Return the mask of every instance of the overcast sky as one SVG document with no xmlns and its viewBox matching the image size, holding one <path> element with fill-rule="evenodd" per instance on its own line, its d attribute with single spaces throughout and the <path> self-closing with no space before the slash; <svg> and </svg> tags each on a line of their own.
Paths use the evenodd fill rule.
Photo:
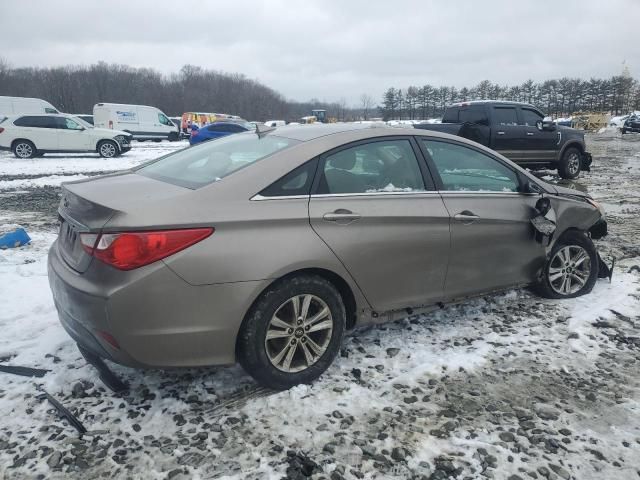
<svg viewBox="0 0 640 480">
<path fill-rule="evenodd" d="M 14 66 L 46 66 L 68 64 L 88 64 L 103 61 L 155 68 L 168 74 L 187 64 L 240 73 L 263 82 L 291 99 L 306 100 L 315 97 L 330 102 L 345 97 L 350 104 L 358 105 L 361 93 L 370 93 L 377 101 L 386 88 L 428 84 L 436 85 L 471 86 L 484 79 L 509 84 L 567 76 L 606 77 L 620 73 L 625 59 L 633 76 L 640 79 L 640 0 L 403 0 L 207 1 L 111 0 L 107 1 L 25 0 L 0 0 L 0 56 Z"/>
</svg>

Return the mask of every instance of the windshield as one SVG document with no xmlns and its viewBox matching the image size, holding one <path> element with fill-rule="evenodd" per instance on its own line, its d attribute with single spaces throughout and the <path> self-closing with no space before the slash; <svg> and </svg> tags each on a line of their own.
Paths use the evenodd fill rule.
<svg viewBox="0 0 640 480">
<path fill-rule="evenodd" d="M 136 170 L 138 174 L 188 188 L 198 188 L 220 180 L 234 172 L 270 155 L 301 142 L 296 140 L 269 135 L 261 138 L 254 133 L 247 132 L 224 137 L 173 153 L 143 166 Z"/>
</svg>

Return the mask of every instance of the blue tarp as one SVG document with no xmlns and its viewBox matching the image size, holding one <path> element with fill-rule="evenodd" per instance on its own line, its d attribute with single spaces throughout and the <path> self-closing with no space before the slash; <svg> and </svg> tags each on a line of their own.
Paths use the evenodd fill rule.
<svg viewBox="0 0 640 480">
<path fill-rule="evenodd" d="M 23 228 L 19 227 L 0 233 L 0 249 L 13 248 L 28 244 L 31 240 L 29 236 Z"/>
</svg>

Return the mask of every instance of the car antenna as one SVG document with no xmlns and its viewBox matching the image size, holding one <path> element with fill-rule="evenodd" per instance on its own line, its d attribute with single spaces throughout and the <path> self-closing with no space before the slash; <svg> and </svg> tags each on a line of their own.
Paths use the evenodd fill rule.
<svg viewBox="0 0 640 480">
<path fill-rule="evenodd" d="M 262 124 L 256 123 L 256 128 L 255 132 L 258 136 L 260 139 L 268 133 L 276 129 L 276 127 L 270 126 L 269 126 Z"/>
</svg>

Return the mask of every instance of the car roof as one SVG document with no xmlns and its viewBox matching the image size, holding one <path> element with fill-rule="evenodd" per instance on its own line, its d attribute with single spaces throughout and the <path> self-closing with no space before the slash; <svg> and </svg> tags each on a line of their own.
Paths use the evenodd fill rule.
<svg viewBox="0 0 640 480">
<path fill-rule="evenodd" d="M 344 123 L 327 124 L 317 123 L 306 125 L 290 125 L 275 127 L 272 131 L 274 135 L 301 141 L 308 141 L 329 135 L 360 130 L 375 128 L 385 128 L 385 127 L 368 124 Z M 396 131 L 399 129 L 392 129 Z"/>
<path fill-rule="evenodd" d="M 512 101 L 500 100 L 493 100 L 487 99 L 485 100 L 477 100 L 458 102 L 452 104 L 449 106 L 453 106 L 457 107 L 470 105 L 481 104 L 492 104 L 501 105 L 518 106 L 522 106 L 536 108 L 534 105 L 528 103 Z"/>
</svg>

